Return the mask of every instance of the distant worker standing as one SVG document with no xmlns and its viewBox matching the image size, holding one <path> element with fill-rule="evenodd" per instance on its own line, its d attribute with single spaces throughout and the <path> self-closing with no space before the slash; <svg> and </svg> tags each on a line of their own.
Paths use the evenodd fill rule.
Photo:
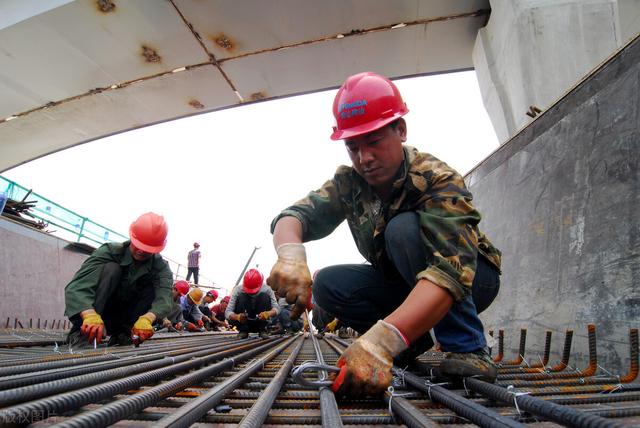
<svg viewBox="0 0 640 428">
<path fill-rule="evenodd" d="M 186 281 L 190 281 L 192 274 L 194 278 L 194 282 L 197 286 L 199 283 L 199 266 L 201 254 L 199 249 L 200 245 L 196 241 L 193 245 L 193 250 L 189 251 L 188 256 L 188 271 Z"/>
<path fill-rule="evenodd" d="M 407 124 L 403 118 L 408 109 L 394 83 L 379 74 L 368 72 L 354 75 L 346 79 L 334 98 L 333 111 L 336 122 L 331 139 L 343 141 L 353 166 L 339 166 L 334 176 L 319 189 L 283 211 L 273 220 L 271 229 L 278 258 L 267 281 L 280 296 L 297 305 L 297 314 L 310 305 L 312 284 L 303 243 L 327 236 L 346 220 L 360 252 L 370 264 L 337 265 L 321 269 L 313 282 L 313 297 L 316 305 L 363 335 L 344 351 L 337 363 L 342 369 L 333 384 L 333 389 L 340 394 L 357 396 L 381 394 L 390 385 L 393 360 L 403 367 L 434 344 L 428 332 L 433 328 L 439 343 L 448 354 L 438 369 L 447 376 L 475 376 L 493 382 L 498 372 L 487 352 L 483 326 L 477 315 L 492 303 L 499 289 L 500 253 L 479 230 L 480 216 L 460 174 L 433 156 L 403 144 L 407 139 Z"/>
<path fill-rule="evenodd" d="M 153 333 L 152 323 L 167 316 L 172 306 L 172 273 L 167 263 L 159 254 L 165 247 L 168 228 L 162 216 L 150 212 L 142 215 L 131 224 L 129 232 L 130 240 L 122 243 L 111 242 L 103 244 L 85 261 L 65 289 L 65 315 L 69 317 L 72 327 L 68 337 L 68 343 L 72 346 L 79 346 L 83 343 L 101 343 L 105 334 L 110 335 L 109 345 L 130 345 L 133 335 L 141 342 L 151 337 Z"/>
<path fill-rule="evenodd" d="M 244 274 L 242 287 L 236 286 L 233 290 L 225 314 L 231 325 L 236 326 L 239 332 L 239 338 L 243 339 L 247 338 L 250 332 L 258 332 L 261 338 L 268 338 L 267 329 L 270 318 L 278 316 L 279 309 L 274 292 L 265 284 L 263 275 L 256 269 L 250 269 Z"/>
</svg>

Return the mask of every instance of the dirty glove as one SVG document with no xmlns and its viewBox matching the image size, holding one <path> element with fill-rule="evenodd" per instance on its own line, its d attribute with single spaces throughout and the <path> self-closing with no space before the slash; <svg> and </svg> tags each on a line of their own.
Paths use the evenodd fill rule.
<svg viewBox="0 0 640 428">
<path fill-rule="evenodd" d="M 305 247 L 301 244 L 297 243 L 287 243 L 279 246 L 276 250 L 279 258 L 273 267 L 269 276 L 267 282 L 278 296 L 286 298 L 287 303 L 296 305 L 291 312 L 291 319 L 294 320 L 298 319 L 305 309 L 310 308 L 311 302 L 311 287 L 312 281 L 310 272 L 307 264 Z"/>
<path fill-rule="evenodd" d="M 204 326 L 204 322 L 203 319 L 201 319 L 197 321 L 197 323 L 198 327 L 202 328 Z"/>
<path fill-rule="evenodd" d="M 325 331 L 330 332 L 334 332 L 339 322 L 337 318 L 335 318 L 325 326 Z"/>
<path fill-rule="evenodd" d="M 93 342 L 95 338 L 97 344 L 101 343 L 103 338 L 104 328 L 104 323 L 100 315 L 95 311 L 95 310 L 92 309 L 84 311 L 80 314 L 83 320 L 83 322 L 80 330 L 83 335 L 87 337 L 89 343 Z"/>
<path fill-rule="evenodd" d="M 270 319 L 271 317 L 271 312 L 269 311 L 264 311 L 260 313 L 258 317 L 259 317 L 260 320 L 266 321 Z"/>
<path fill-rule="evenodd" d="M 133 327 L 131 333 L 132 336 L 138 336 L 140 343 L 152 337 L 154 332 L 152 325 L 152 320 L 147 317 L 143 315 L 138 318 Z"/>
<path fill-rule="evenodd" d="M 239 323 L 243 324 L 247 323 L 248 318 L 247 314 L 243 313 L 241 313 L 236 315 L 236 319 Z"/>
<path fill-rule="evenodd" d="M 402 333 L 393 324 L 380 320 L 344 351 L 337 363 L 341 370 L 334 381 L 332 387 L 333 391 L 341 395 L 347 395 L 353 397 L 373 396 L 378 395 L 385 391 L 391 383 L 392 377 L 391 369 L 393 364 L 392 359 L 407 348 L 408 344 Z"/>
<path fill-rule="evenodd" d="M 194 323 L 188 322 L 186 325 L 188 331 L 194 332 L 199 330 L 198 329 Z"/>
<path fill-rule="evenodd" d="M 177 322 L 179 323 L 176 323 L 174 327 L 175 327 L 176 330 L 181 331 L 183 328 L 183 326 L 181 322 Z"/>
</svg>

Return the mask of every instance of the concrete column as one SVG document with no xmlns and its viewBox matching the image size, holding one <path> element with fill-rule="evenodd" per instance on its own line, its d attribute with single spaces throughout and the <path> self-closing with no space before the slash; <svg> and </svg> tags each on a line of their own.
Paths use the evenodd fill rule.
<svg viewBox="0 0 640 428">
<path fill-rule="evenodd" d="M 580 79 L 640 31 L 640 0 L 491 0 L 492 13 L 488 24 L 478 32 L 473 54 L 473 60 L 485 105 L 500 141 L 504 142 L 534 119 L 526 114 L 532 106 L 544 110 L 559 98 Z"/>
</svg>

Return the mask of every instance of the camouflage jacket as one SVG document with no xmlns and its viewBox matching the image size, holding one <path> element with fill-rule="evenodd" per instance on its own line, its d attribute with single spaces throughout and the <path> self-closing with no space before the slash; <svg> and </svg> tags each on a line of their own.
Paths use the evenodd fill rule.
<svg viewBox="0 0 640 428">
<path fill-rule="evenodd" d="M 132 301 L 142 287 L 153 287 L 155 291 L 155 297 L 149 310 L 159 318 L 163 318 L 169 313 L 173 306 L 172 292 L 173 284 L 173 275 L 166 261 L 158 254 L 141 263 L 135 263 L 129 249 L 130 241 L 126 241 L 122 243 L 106 243 L 99 247 L 90 257 L 86 259 L 69 284 L 65 287 L 65 315 L 70 317 L 87 309 L 93 308 L 98 284 L 103 267 L 106 263 L 113 262 L 118 263 L 122 268 L 123 272 L 120 284 L 115 293 L 121 302 Z"/>
<path fill-rule="evenodd" d="M 404 145 L 405 159 L 396 177 L 389 200 L 383 203 L 352 167 L 339 166 L 332 180 L 327 181 L 319 190 L 310 192 L 306 197 L 284 210 L 272 221 L 271 228 L 272 233 L 278 220 L 285 216 L 295 216 L 303 225 L 303 242 L 322 238 L 330 234 L 346 218 L 359 252 L 374 266 L 382 268 L 389 263 L 385 251 L 384 231 L 387 224 L 394 216 L 404 212 L 417 212 L 422 230 L 422 239 L 431 254 L 427 268 L 416 276 L 416 281 L 424 278 L 450 291 L 453 297 L 458 301 L 469 294 L 475 274 L 478 252 L 482 253 L 499 271 L 501 260 L 501 254 L 478 229 L 481 216 L 471 203 L 472 197 L 460 175 L 446 164 L 429 154 L 419 152 L 414 148 Z"/>
</svg>

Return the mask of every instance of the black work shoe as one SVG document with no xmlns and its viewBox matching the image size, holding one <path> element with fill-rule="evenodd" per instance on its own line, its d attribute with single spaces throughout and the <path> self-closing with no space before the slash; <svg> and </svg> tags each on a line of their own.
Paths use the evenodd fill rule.
<svg viewBox="0 0 640 428">
<path fill-rule="evenodd" d="M 488 353 L 483 349 L 477 351 L 468 353 L 449 353 L 440 365 L 440 372 L 445 375 L 463 377 L 476 377 L 487 382 L 494 383 L 497 376 L 497 368 Z"/>
<path fill-rule="evenodd" d="M 241 339 L 247 339 L 249 335 L 250 334 L 246 331 L 242 331 L 238 333 L 238 338 Z"/>
<path fill-rule="evenodd" d="M 259 337 L 262 339 L 267 339 L 269 338 L 269 334 L 265 331 L 261 331 L 260 333 L 259 331 Z"/>
<path fill-rule="evenodd" d="M 128 346 L 133 344 L 133 342 L 129 334 L 125 333 L 119 333 L 117 334 L 111 335 L 107 343 L 107 346 L 111 347 L 112 346 Z"/>
</svg>

